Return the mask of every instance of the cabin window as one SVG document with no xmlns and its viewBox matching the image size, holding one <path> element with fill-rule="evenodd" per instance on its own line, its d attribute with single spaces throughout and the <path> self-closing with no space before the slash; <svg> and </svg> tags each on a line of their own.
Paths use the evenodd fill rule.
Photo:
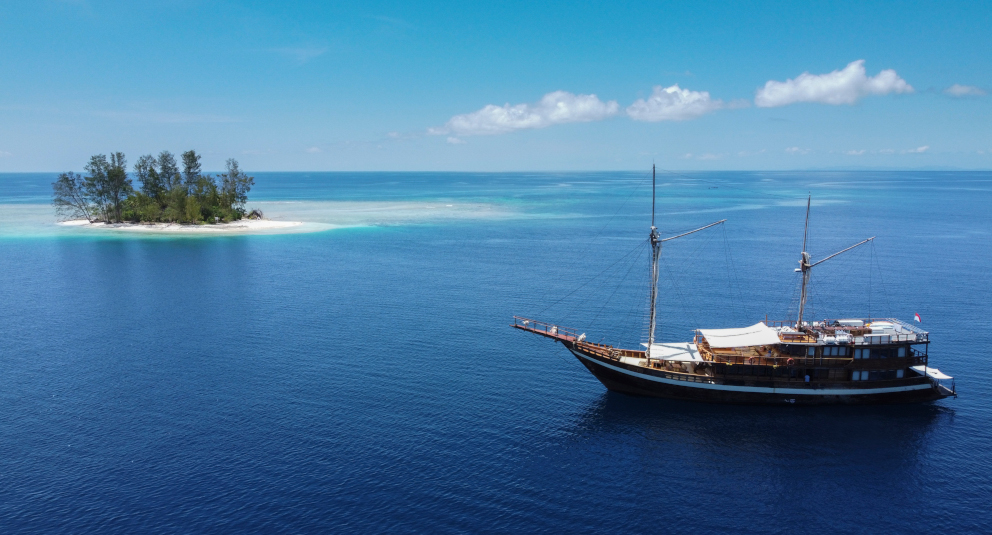
<svg viewBox="0 0 992 535">
<path fill-rule="evenodd" d="M 814 356 L 815 354 L 815 347 L 809 347 L 807 353 L 808 356 Z"/>
<path fill-rule="evenodd" d="M 896 378 L 900 378 L 900 379 L 904 377 L 904 370 L 902 369 L 896 371 Z"/>
<path fill-rule="evenodd" d="M 870 349 L 855 349 L 854 354 L 854 359 L 864 359 L 870 357 Z"/>
<path fill-rule="evenodd" d="M 872 351 L 872 358 L 888 358 L 895 357 L 896 353 L 894 348 L 877 348 Z"/>
<path fill-rule="evenodd" d="M 860 380 L 860 371 L 856 370 L 852 372 L 852 376 L 851 380 L 853 381 L 856 381 Z"/>
<path fill-rule="evenodd" d="M 870 379 L 869 378 L 869 371 L 867 370 L 863 370 L 859 373 L 861 374 L 861 379 L 862 381 Z"/>
<path fill-rule="evenodd" d="M 847 354 L 847 347 L 842 347 L 838 348 L 839 352 L 838 354 L 841 356 L 846 356 Z"/>
<path fill-rule="evenodd" d="M 906 348 L 904 347 L 899 347 L 898 350 L 898 357 L 905 357 L 906 355 Z"/>
</svg>

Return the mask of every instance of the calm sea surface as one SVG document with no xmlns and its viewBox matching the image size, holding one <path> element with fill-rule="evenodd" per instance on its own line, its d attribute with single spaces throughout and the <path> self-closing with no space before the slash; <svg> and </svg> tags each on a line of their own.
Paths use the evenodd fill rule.
<svg viewBox="0 0 992 535">
<path fill-rule="evenodd" d="M 814 268 L 812 317 L 911 317 L 918 312 L 931 335 L 931 364 L 955 377 L 960 397 L 931 404 L 871 407 L 721 406 L 635 398 L 609 393 L 561 346 L 507 327 L 516 313 L 577 328 L 594 340 L 635 346 L 644 340 L 651 203 L 649 173 L 443 174 L 258 173 L 251 199 L 276 217 L 323 221 L 331 230 L 281 235 L 186 237 L 137 236 L 56 226 L 48 203 L 52 174 L 0 175 L 0 533 L 269 532 L 513 532 L 829 533 L 992 532 L 992 235 L 992 173 L 942 172 L 659 173 L 657 223 L 667 236 L 726 217 L 726 225 L 664 244 L 660 314 L 663 341 L 689 341 L 692 328 L 740 326 L 794 315 L 806 195 L 813 194 L 809 249 L 815 260 L 873 235 L 876 241 Z"/>
</svg>

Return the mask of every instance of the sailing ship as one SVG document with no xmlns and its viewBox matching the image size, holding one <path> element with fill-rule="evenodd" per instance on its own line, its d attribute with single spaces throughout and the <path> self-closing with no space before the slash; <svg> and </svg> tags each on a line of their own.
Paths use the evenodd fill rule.
<svg viewBox="0 0 992 535">
<path fill-rule="evenodd" d="M 648 339 L 643 350 L 620 348 L 588 341 L 578 330 L 515 315 L 512 327 L 561 342 L 608 390 L 634 395 L 722 403 L 761 404 L 850 404 L 926 402 L 957 395 L 953 378 L 929 366 L 929 333 L 913 324 L 892 318 L 843 318 L 806 322 L 804 317 L 812 267 L 874 240 L 874 236 L 815 262 L 806 251 L 810 204 L 808 199 L 803 245 L 798 271 L 802 274 L 797 321 L 767 321 L 741 328 L 695 329 L 692 342 L 660 343 L 655 340 L 658 294 L 659 260 L 664 242 L 684 237 L 724 223 L 725 219 L 672 237 L 662 238 L 655 224 L 655 173 L 652 169 L 652 216 L 649 239 L 652 249 Z"/>
</svg>

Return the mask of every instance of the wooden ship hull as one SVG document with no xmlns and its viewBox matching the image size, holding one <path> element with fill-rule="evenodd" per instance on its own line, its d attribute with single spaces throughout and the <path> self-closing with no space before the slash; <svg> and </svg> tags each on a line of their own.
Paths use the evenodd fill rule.
<svg viewBox="0 0 992 535">
<path fill-rule="evenodd" d="M 927 375 L 908 371 L 901 378 L 851 381 L 852 374 L 894 368 L 907 370 L 926 365 L 927 356 L 923 354 L 882 359 L 834 359 L 822 357 L 804 358 L 779 356 L 771 358 L 737 355 L 727 360 L 706 352 L 706 359 L 687 370 L 675 363 L 661 359 L 648 361 L 645 351 L 621 349 L 579 340 L 581 336 L 573 330 L 517 317 L 513 327 L 555 340 L 564 346 L 609 390 L 630 395 L 727 404 L 791 404 L 814 405 L 837 404 L 890 404 L 928 402 L 956 395 L 955 389 Z"/>
</svg>

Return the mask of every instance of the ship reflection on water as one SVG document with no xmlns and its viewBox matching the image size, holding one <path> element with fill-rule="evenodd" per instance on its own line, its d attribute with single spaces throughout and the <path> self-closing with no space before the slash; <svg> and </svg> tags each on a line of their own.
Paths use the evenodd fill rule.
<svg viewBox="0 0 992 535">
<path fill-rule="evenodd" d="M 773 456 L 776 451 L 789 452 L 814 449 L 822 453 L 832 451 L 837 453 L 860 450 L 862 458 L 866 449 L 878 451 L 883 442 L 893 455 L 903 450 L 903 455 L 915 456 L 929 435 L 937 430 L 942 423 L 950 423 L 955 415 L 952 408 L 936 404 L 857 406 L 826 406 L 814 408 L 797 408 L 793 406 L 737 406 L 637 397 L 606 391 L 578 415 L 573 428 L 576 435 L 599 434 L 637 434 L 650 443 L 658 442 L 698 454 L 711 449 L 720 456 L 726 453 L 725 447 Z"/>
</svg>

